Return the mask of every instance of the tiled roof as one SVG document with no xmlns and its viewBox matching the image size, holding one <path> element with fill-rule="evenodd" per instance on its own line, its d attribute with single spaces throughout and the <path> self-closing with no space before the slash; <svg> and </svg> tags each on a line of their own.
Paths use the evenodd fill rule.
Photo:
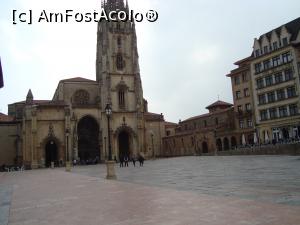
<svg viewBox="0 0 300 225">
<path fill-rule="evenodd" d="M 266 35 L 268 39 L 270 39 L 273 31 L 275 31 L 279 36 L 282 27 L 285 26 L 287 29 L 291 34 L 292 35 L 290 40 L 292 41 L 296 39 L 299 31 L 300 29 L 300 17 L 283 25 L 264 34 L 265 35 Z M 262 34 L 259 39 L 259 41 L 261 41 L 263 36 Z"/>
<path fill-rule="evenodd" d="M 44 106 L 48 105 L 59 106 L 63 106 L 67 104 L 63 101 L 59 101 L 45 100 L 33 100 L 32 104 L 35 105 L 39 105 L 43 106 L 44 104 Z M 16 104 L 26 104 L 26 101 L 22 101 L 14 103 L 11 105 Z"/>
<path fill-rule="evenodd" d="M 233 108 L 227 108 L 213 112 L 200 115 L 192 117 L 182 121 L 182 122 L 180 123 L 185 122 L 198 119 L 208 117 L 213 115 L 217 115 L 218 114 L 223 113 L 232 109 Z"/>
<path fill-rule="evenodd" d="M 1 113 L 0 114 L 0 122 L 10 122 L 14 120 L 14 118 L 5 114 Z"/>
<path fill-rule="evenodd" d="M 226 106 L 231 107 L 232 105 L 232 104 L 222 101 L 219 100 L 214 103 L 206 107 L 206 109 L 208 109 L 219 106 Z"/>
</svg>

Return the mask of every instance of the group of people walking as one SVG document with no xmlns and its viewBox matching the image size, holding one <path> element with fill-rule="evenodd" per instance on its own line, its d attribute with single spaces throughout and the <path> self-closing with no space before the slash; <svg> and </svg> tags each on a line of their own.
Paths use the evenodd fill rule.
<svg viewBox="0 0 300 225">
<path fill-rule="evenodd" d="M 134 154 L 132 157 L 128 157 L 127 155 L 123 156 L 120 156 L 120 167 L 129 167 L 129 163 L 130 161 L 132 162 L 134 167 L 136 166 L 136 162 L 139 161 L 140 167 L 142 167 L 144 163 L 144 157 L 140 155 L 137 158 Z"/>
</svg>

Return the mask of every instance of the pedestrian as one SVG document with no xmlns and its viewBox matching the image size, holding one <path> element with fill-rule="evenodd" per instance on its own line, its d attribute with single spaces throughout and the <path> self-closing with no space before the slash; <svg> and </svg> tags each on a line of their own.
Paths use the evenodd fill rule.
<svg viewBox="0 0 300 225">
<path fill-rule="evenodd" d="M 123 166 L 124 159 L 123 156 L 120 156 L 120 167 L 124 167 Z"/>
<path fill-rule="evenodd" d="M 127 155 L 126 154 L 124 158 L 125 166 L 125 167 L 129 167 L 128 162 L 129 160 Z"/>
<path fill-rule="evenodd" d="M 140 165 L 140 167 L 143 167 L 144 161 L 144 157 L 141 155 L 140 154 L 138 158 Z"/>
<path fill-rule="evenodd" d="M 136 158 L 134 154 L 132 157 L 132 162 L 135 168 L 135 166 Z"/>
</svg>

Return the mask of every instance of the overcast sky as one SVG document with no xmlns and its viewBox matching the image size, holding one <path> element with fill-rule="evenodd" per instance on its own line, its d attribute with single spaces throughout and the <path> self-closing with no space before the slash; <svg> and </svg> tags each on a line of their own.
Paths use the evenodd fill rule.
<svg viewBox="0 0 300 225">
<path fill-rule="evenodd" d="M 251 55 L 254 38 L 296 18 L 300 16 L 300 0 L 229 0 L 225 1 L 217 0 L 191 0 L 187 1 L 177 0 L 129 0 L 130 7 L 136 11 L 145 12 L 150 9 L 156 10 L 159 14 L 159 20 L 154 23 L 144 22 L 137 24 L 137 30 L 141 75 L 143 84 L 144 96 L 148 101 L 150 112 L 164 113 L 166 120 L 174 122 L 207 112 L 205 107 L 218 99 L 232 103 L 232 97 L 230 79 L 225 76 L 234 68 L 233 62 Z M 35 99 L 52 99 L 55 90 L 59 80 L 78 76 L 95 80 L 96 33 L 96 23 L 54 23 L 48 24 L 35 22 L 31 25 L 23 24 L 13 25 L 12 10 L 24 11 L 31 9 L 35 17 L 44 9 L 49 12 L 60 12 L 70 9 L 80 12 L 92 12 L 101 8 L 101 0 L 1 0 L 0 7 L 0 55 L 3 69 L 5 86 L 0 92 L 0 112 L 7 113 L 7 105 L 14 102 L 24 100 L 30 87 Z"/>
</svg>

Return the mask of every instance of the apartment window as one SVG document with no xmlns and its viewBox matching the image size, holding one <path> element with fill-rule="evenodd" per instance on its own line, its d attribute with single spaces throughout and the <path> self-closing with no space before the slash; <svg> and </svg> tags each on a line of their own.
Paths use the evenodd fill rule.
<svg viewBox="0 0 300 225">
<path fill-rule="evenodd" d="M 243 73 L 242 76 L 242 78 L 243 82 L 247 82 L 248 81 L 248 77 L 247 73 Z"/>
<path fill-rule="evenodd" d="M 244 127 L 244 122 L 245 121 L 241 120 L 239 122 L 239 126 L 242 130 Z"/>
<path fill-rule="evenodd" d="M 260 73 L 261 71 L 261 63 L 256 63 L 255 66 L 255 71 L 256 73 Z"/>
<path fill-rule="evenodd" d="M 249 129 L 250 128 L 254 126 L 253 125 L 252 119 L 248 119 L 247 121 L 247 125 Z"/>
<path fill-rule="evenodd" d="M 272 60 L 273 64 L 273 67 L 279 66 L 280 64 L 280 56 L 277 56 L 273 58 Z"/>
<path fill-rule="evenodd" d="M 279 83 L 283 82 L 283 76 L 281 72 L 280 73 L 276 73 L 275 76 L 275 83 Z"/>
<path fill-rule="evenodd" d="M 260 113 L 261 120 L 267 120 L 268 118 L 268 114 L 267 110 L 261 110 Z"/>
<path fill-rule="evenodd" d="M 261 78 L 257 80 L 257 88 L 259 89 L 264 87 L 264 82 L 262 78 Z"/>
<path fill-rule="evenodd" d="M 266 70 L 270 68 L 271 67 L 270 60 L 266 60 L 263 62 L 264 68 L 264 70 Z"/>
<path fill-rule="evenodd" d="M 244 105 L 246 106 L 245 107 L 247 112 L 251 111 L 251 105 L 252 104 L 248 103 Z"/>
<path fill-rule="evenodd" d="M 218 125 L 219 123 L 219 122 L 218 118 L 215 118 L 215 124 Z"/>
<path fill-rule="evenodd" d="M 204 127 L 207 127 L 207 122 L 208 121 L 204 120 Z"/>
<path fill-rule="evenodd" d="M 295 97 L 296 95 L 296 91 L 295 86 L 291 86 L 293 87 L 288 87 L 287 90 L 287 94 L 288 98 Z"/>
<path fill-rule="evenodd" d="M 240 114 L 243 110 L 243 109 L 242 105 L 239 105 L 238 107 L 238 111 Z"/>
<path fill-rule="evenodd" d="M 265 79 L 266 82 L 266 86 L 271 86 L 273 83 L 273 77 L 271 76 L 267 76 Z"/>
<path fill-rule="evenodd" d="M 249 97 L 250 95 L 249 89 L 247 88 L 245 88 L 244 91 L 244 95 L 245 97 Z"/>
<path fill-rule="evenodd" d="M 264 46 L 263 50 L 264 48 L 264 52 L 265 54 L 268 53 L 268 46 Z"/>
<path fill-rule="evenodd" d="M 279 89 L 281 90 L 277 90 L 277 100 L 281 100 L 285 99 L 285 90 L 283 89 Z"/>
<path fill-rule="evenodd" d="M 241 97 L 241 91 L 236 91 L 236 99 L 240 99 Z"/>
<path fill-rule="evenodd" d="M 267 94 L 268 102 L 269 103 L 275 102 L 275 92 L 271 92 Z"/>
<path fill-rule="evenodd" d="M 289 45 L 288 44 L 288 39 L 287 38 L 283 38 L 282 40 L 283 46 Z"/>
<path fill-rule="evenodd" d="M 289 81 L 289 80 L 293 79 L 293 73 L 292 69 L 287 69 L 284 71 L 285 77 L 285 81 Z"/>
<path fill-rule="evenodd" d="M 270 108 L 269 111 L 270 119 L 274 119 L 277 118 L 277 109 L 275 108 Z"/>
<path fill-rule="evenodd" d="M 238 76 L 234 78 L 235 85 L 241 84 L 240 83 L 240 77 Z"/>
<path fill-rule="evenodd" d="M 265 94 L 260 95 L 258 96 L 259 104 L 265 104 L 266 103 L 266 99 Z"/>
<path fill-rule="evenodd" d="M 277 42 L 273 42 L 273 49 L 276 50 L 278 49 L 278 43 Z"/>
<path fill-rule="evenodd" d="M 287 63 L 291 61 L 292 59 L 291 57 L 291 53 L 289 52 L 285 52 L 287 53 L 282 54 L 282 59 L 283 63 Z"/>
<path fill-rule="evenodd" d="M 258 48 L 255 52 L 255 56 L 258 57 L 259 57 L 260 53 L 260 50 Z"/>
<path fill-rule="evenodd" d="M 281 106 L 283 107 L 279 107 L 279 116 L 282 117 L 286 117 L 287 115 L 287 107 L 285 106 Z"/>
<path fill-rule="evenodd" d="M 291 116 L 298 115 L 298 108 L 297 104 L 291 104 L 293 105 L 289 105 L 289 109 L 290 113 Z"/>
</svg>

